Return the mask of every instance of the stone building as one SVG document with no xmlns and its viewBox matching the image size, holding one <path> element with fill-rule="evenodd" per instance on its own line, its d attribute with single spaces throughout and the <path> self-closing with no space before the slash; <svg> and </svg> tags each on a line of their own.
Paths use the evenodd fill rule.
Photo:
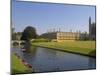
<svg viewBox="0 0 100 75">
<path fill-rule="evenodd" d="M 41 37 L 44 38 L 52 40 L 56 40 L 57 42 L 68 41 L 82 40 L 96 40 L 96 23 L 95 22 L 91 22 L 91 17 L 89 17 L 89 33 L 85 32 L 80 33 L 82 32 L 71 32 L 73 31 L 67 32 L 60 32 L 62 31 L 55 32 L 51 32 L 42 34 Z"/>
<path fill-rule="evenodd" d="M 73 41 L 81 39 L 80 38 L 80 34 L 75 32 L 58 32 L 57 35 L 57 40 L 58 42 L 69 41 Z"/>
<path fill-rule="evenodd" d="M 81 39 L 80 38 L 80 37 L 79 33 L 73 32 L 52 32 L 50 33 L 45 33 L 40 36 L 43 38 L 44 38 L 52 40 L 56 40 L 58 42 L 69 41 L 73 41 Z"/>
<path fill-rule="evenodd" d="M 95 22 L 91 22 L 91 17 L 89 17 L 89 39 L 92 40 L 96 40 L 96 23 Z"/>
</svg>

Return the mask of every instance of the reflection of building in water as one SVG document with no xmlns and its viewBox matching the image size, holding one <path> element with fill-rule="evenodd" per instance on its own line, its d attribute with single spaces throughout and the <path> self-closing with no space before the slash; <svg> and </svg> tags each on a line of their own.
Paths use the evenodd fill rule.
<svg viewBox="0 0 100 75">
<path fill-rule="evenodd" d="M 94 58 L 90 57 L 88 60 L 88 64 L 89 68 L 94 69 L 96 68 L 96 58 Z"/>
</svg>

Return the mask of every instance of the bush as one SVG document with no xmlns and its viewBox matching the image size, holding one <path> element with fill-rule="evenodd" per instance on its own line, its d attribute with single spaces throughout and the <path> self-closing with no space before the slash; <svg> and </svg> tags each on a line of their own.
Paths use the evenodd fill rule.
<svg viewBox="0 0 100 75">
<path fill-rule="evenodd" d="M 52 40 L 48 39 L 40 38 L 41 39 L 36 39 L 32 42 L 50 42 Z"/>
</svg>

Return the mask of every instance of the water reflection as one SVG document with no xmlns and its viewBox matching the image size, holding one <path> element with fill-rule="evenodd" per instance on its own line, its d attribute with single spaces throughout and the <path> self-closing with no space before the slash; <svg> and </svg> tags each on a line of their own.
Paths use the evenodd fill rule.
<svg viewBox="0 0 100 75">
<path fill-rule="evenodd" d="M 16 52 L 21 55 L 23 59 L 27 61 L 27 62 L 33 66 L 35 72 L 47 72 L 62 71 L 74 70 L 87 69 L 95 69 L 96 67 L 96 65 L 95 58 L 87 57 L 88 56 L 83 56 L 75 54 L 64 52 L 59 51 L 45 48 L 31 46 L 31 45 L 27 43 L 27 46 L 24 48 L 26 48 L 26 52 L 22 52 L 20 48 L 14 49 L 15 53 Z"/>
<path fill-rule="evenodd" d="M 25 51 L 24 53 L 23 51 L 23 59 L 25 60 L 32 65 L 32 62 L 33 58 L 36 58 L 36 53 L 37 55 L 36 51 L 37 53 L 36 48 L 35 46 L 31 46 L 30 42 L 28 40 L 24 46 L 26 50 Z"/>
<path fill-rule="evenodd" d="M 96 59 L 90 58 L 89 57 L 88 66 L 92 69 L 96 68 Z"/>
</svg>

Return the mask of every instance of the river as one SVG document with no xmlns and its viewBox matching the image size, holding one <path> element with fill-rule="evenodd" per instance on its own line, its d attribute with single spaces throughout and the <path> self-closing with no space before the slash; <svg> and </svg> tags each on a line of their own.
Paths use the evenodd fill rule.
<svg viewBox="0 0 100 75">
<path fill-rule="evenodd" d="M 25 60 L 30 64 L 32 65 L 34 71 L 38 73 L 45 72 L 50 72 L 61 71 L 65 71 L 80 70 L 91 69 L 95 69 L 96 67 L 96 59 L 91 57 L 85 56 L 80 55 L 71 53 L 64 52 L 51 49 L 39 47 L 34 47 L 31 51 L 27 52 L 22 52 L 20 48 L 16 47 L 15 47 L 11 49 L 13 50 L 12 51 L 13 53 L 17 53 L 21 58 Z"/>
</svg>

